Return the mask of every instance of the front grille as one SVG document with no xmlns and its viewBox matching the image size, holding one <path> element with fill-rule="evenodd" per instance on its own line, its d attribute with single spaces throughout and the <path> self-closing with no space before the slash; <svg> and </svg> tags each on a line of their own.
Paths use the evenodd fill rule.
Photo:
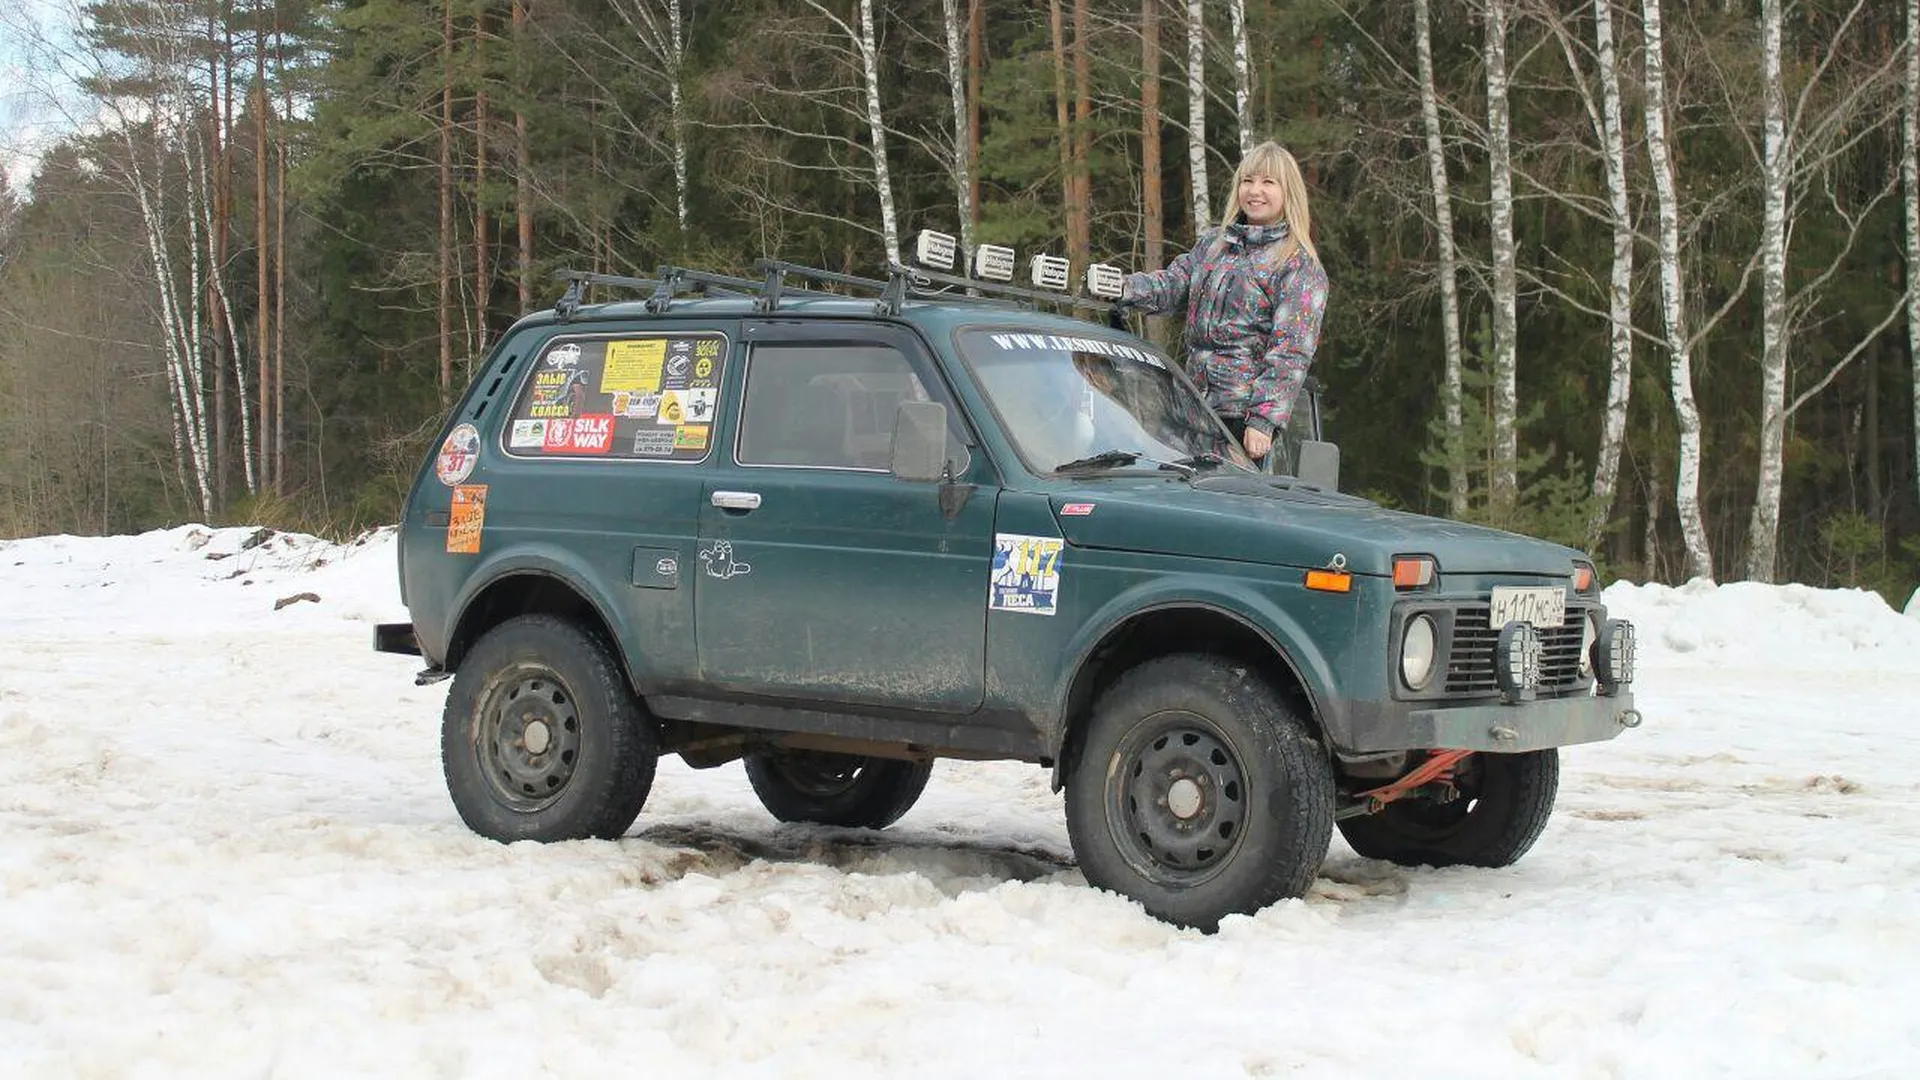
<svg viewBox="0 0 1920 1080">
<path fill-rule="evenodd" d="M 1494 664 L 1494 653 L 1498 632 L 1490 626 L 1491 604 L 1481 603 L 1455 606 L 1445 685 L 1446 694 L 1485 694 L 1498 692 Z M 1535 627 L 1542 640 L 1542 690 L 1551 692 L 1579 683 L 1579 654 L 1588 608 L 1568 604 L 1563 625 L 1549 628 Z"/>
</svg>

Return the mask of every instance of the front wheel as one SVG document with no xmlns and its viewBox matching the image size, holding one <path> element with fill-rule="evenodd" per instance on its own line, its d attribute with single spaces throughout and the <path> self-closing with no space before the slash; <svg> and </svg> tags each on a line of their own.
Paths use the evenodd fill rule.
<svg viewBox="0 0 1920 1080">
<path fill-rule="evenodd" d="M 1363 857 L 1383 859 L 1402 865 L 1502 867 L 1514 863 L 1532 847 L 1548 821 L 1556 799 L 1559 761 L 1556 748 L 1517 754 L 1477 753 L 1468 758 L 1456 775 L 1457 796 L 1446 803 L 1423 797 L 1397 800 L 1376 813 L 1339 821 L 1339 828 L 1350 846 Z"/>
<path fill-rule="evenodd" d="M 879 829 L 888 826 L 905 814 L 921 796 L 931 774 L 931 762 L 918 762 L 817 751 L 771 750 L 747 754 L 744 763 L 751 785 L 765 808 L 781 821 Z"/>
<path fill-rule="evenodd" d="M 1126 895 L 1166 921 L 1211 931 L 1226 914 L 1254 912 L 1279 899 L 1303 895 L 1317 874 L 1330 842 L 1336 788 L 1329 759 L 1309 727 L 1257 672 L 1218 657 L 1194 654 L 1157 658 L 1127 672 L 1101 696 L 1091 716 L 1066 793 L 1066 815 L 1072 847 L 1090 884 Z"/>
<path fill-rule="evenodd" d="M 448 789 L 461 818 L 476 833 L 498 841 L 618 838 L 634 822 L 650 790 L 658 758 L 658 732 L 630 689 L 608 645 L 573 623 L 546 614 L 511 618 L 486 633 L 465 657 L 451 685 L 443 717 L 442 760 Z"/>
</svg>

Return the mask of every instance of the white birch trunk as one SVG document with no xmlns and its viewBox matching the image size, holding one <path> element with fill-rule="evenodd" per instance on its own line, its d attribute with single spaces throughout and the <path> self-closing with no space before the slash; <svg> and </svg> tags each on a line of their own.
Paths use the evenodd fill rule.
<svg viewBox="0 0 1920 1080">
<path fill-rule="evenodd" d="M 1504 519 L 1517 502 L 1517 387 L 1516 380 L 1517 292 L 1506 50 L 1506 0 L 1488 0 L 1485 27 L 1485 55 L 1488 104 L 1493 276 L 1493 337 L 1491 370 L 1493 403 L 1493 470 L 1491 480 L 1491 504 L 1497 519 Z"/>
<path fill-rule="evenodd" d="M 685 135 L 685 112 L 682 82 L 684 51 L 684 26 L 679 0 L 668 0 L 671 43 L 671 61 L 669 86 L 672 132 L 673 165 L 676 185 L 676 206 L 678 226 L 683 233 L 687 229 L 689 220 L 688 173 L 688 153 Z"/>
<path fill-rule="evenodd" d="M 1656 191 L 1663 321 L 1670 357 L 1670 378 L 1679 444 L 1674 500 L 1680 519 L 1691 575 L 1709 580 L 1713 578 L 1711 551 L 1698 501 L 1702 455 L 1700 421 L 1694 398 L 1686 323 L 1679 234 L 1677 185 L 1666 136 L 1666 94 L 1661 0 L 1642 0 L 1645 52 L 1646 138 Z"/>
<path fill-rule="evenodd" d="M 873 8 L 873 0 L 860 0 L 860 16 L 861 20 L 859 46 L 864 75 L 867 115 L 870 131 L 874 178 L 881 210 L 883 239 L 889 262 L 901 259 L 900 239 L 887 159 L 886 130 L 882 117 Z"/>
<path fill-rule="evenodd" d="M 1912 376 L 1915 492 L 1920 495 L 1920 288 L 1916 288 L 1916 277 L 1920 275 L 1920 0 L 1905 0 L 1906 41 L 1902 160 L 1907 266 L 1907 315 Z"/>
<path fill-rule="evenodd" d="M 215 213 L 210 187 L 203 184 L 200 199 L 194 209 L 201 214 L 205 229 L 209 281 L 218 300 L 231 348 L 240 424 L 244 483 L 249 494 L 257 494 L 258 488 L 254 458 L 247 450 L 252 444 L 251 417 L 248 406 L 249 387 L 246 376 L 246 366 L 241 359 L 241 338 L 233 316 L 233 306 L 226 286 L 224 274 L 214 246 L 213 218 Z M 209 176 L 205 147 L 198 138 L 189 136 L 202 176 Z M 215 357 L 215 363 L 226 363 L 226 358 Z"/>
<path fill-rule="evenodd" d="M 124 140 L 128 155 L 127 172 L 140 212 L 158 299 L 164 339 L 164 352 L 172 409 L 177 470 L 188 493 L 197 496 L 200 515 L 211 520 L 213 499 L 209 481 L 205 440 L 204 391 L 193 356 L 195 337 L 175 292 L 175 278 L 166 236 L 164 175 L 157 175 L 151 188 L 141 167 L 137 142 L 130 129 Z M 156 138 L 164 142 L 164 134 L 156 127 Z"/>
<path fill-rule="evenodd" d="M 1749 580 L 1771 582 L 1774 576 L 1781 494 L 1785 416 L 1787 302 L 1785 285 L 1788 189 L 1791 165 L 1782 80 L 1782 0 L 1761 0 L 1761 21 L 1763 92 L 1763 225 L 1761 266 L 1762 286 L 1762 392 L 1760 441 L 1755 500 L 1750 519 L 1746 570 Z"/>
<path fill-rule="evenodd" d="M 1468 504 L 1468 472 L 1464 455 L 1462 419 L 1462 356 L 1458 288 L 1458 258 L 1455 246 L 1451 201 L 1432 60 L 1429 0 L 1415 0 L 1416 39 L 1423 118 L 1440 262 L 1440 283 L 1445 359 L 1442 399 L 1448 474 L 1449 517 L 1464 518 Z"/>
<path fill-rule="evenodd" d="M 1243 158 L 1252 149 L 1254 129 L 1251 106 L 1250 59 L 1245 6 L 1245 0 L 1230 0 L 1229 9 L 1230 13 L 1235 71 L 1236 111 L 1240 151 Z"/>
<path fill-rule="evenodd" d="M 1632 382 L 1632 350 L 1633 340 L 1631 284 L 1634 260 L 1634 232 L 1627 180 L 1621 93 L 1611 0 L 1593 0 L 1602 105 L 1601 122 L 1606 176 L 1613 226 L 1613 260 L 1609 286 L 1610 318 L 1610 372 L 1606 411 L 1592 489 L 1593 511 L 1588 525 L 1587 544 L 1590 551 L 1599 545 L 1611 513 L 1626 430 Z"/>
<path fill-rule="evenodd" d="M 962 258 L 970 258 L 974 249 L 973 224 L 970 207 L 971 169 L 968 115 L 966 105 L 966 80 L 963 70 L 963 42 L 960 23 L 961 16 L 958 0 L 942 0 L 942 5 L 953 117 L 953 174 Z"/>
<path fill-rule="evenodd" d="M 1210 226 L 1205 109 L 1205 26 L 1202 0 L 1187 0 L 1188 66 L 1188 151 L 1191 181 L 1193 190 L 1192 209 L 1196 237 Z"/>
</svg>

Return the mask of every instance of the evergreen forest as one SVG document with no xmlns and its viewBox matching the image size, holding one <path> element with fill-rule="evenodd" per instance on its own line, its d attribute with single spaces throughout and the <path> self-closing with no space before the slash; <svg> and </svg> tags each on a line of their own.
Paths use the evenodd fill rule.
<svg viewBox="0 0 1920 1080">
<path fill-rule="evenodd" d="M 264 524 L 338 536 L 396 520 L 405 488 L 479 359 L 518 316 L 556 301 L 560 268 L 644 276 L 667 264 L 743 274 L 762 256 L 871 276 L 920 229 L 1137 269 L 1162 267 L 1222 214 L 1241 152 L 1268 137 L 1293 150 L 1307 174 L 1316 244 L 1334 287 L 1316 363 L 1328 436 L 1342 444 L 1343 486 L 1388 505 L 1519 529 L 1593 550 L 1609 578 L 1789 581 L 1876 589 L 1899 606 L 1920 579 L 1920 0 L 54 0 L 0 15 L 25 74 L 0 94 L 60 120 L 50 137 L 0 133 L 15 171 L 0 183 L 0 536 L 134 531 L 188 521 Z M 1179 325 L 1152 319 L 1145 332 L 1177 350 Z"/>
</svg>

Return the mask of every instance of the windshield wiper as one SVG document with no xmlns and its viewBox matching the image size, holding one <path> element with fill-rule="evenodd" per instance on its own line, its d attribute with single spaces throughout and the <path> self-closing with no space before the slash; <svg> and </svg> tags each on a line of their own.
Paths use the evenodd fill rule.
<svg viewBox="0 0 1920 1080">
<path fill-rule="evenodd" d="M 1170 464 L 1192 468 L 1216 468 L 1225 464 L 1226 459 L 1220 455 L 1210 452 L 1205 452 L 1178 459 Z"/>
<path fill-rule="evenodd" d="M 1121 468 L 1143 460 L 1165 470 L 1179 472 L 1183 478 L 1191 478 L 1197 470 L 1187 461 L 1164 461 L 1149 457 L 1138 451 L 1112 449 L 1057 465 L 1053 471 L 1061 473 L 1096 469 Z"/>
</svg>

